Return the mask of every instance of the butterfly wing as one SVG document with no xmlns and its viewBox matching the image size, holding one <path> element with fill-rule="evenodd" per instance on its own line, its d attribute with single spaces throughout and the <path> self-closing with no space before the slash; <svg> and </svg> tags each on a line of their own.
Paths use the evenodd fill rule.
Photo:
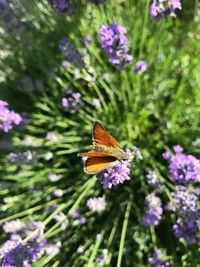
<svg viewBox="0 0 200 267">
<path fill-rule="evenodd" d="M 100 123 L 96 121 L 94 124 L 93 129 L 93 140 L 94 144 L 104 145 L 105 146 L 112 147 L 116 148 L 121 149 L 121 147 L 120 145 L 108 132 Z"/>
<path fill-rule="evenodd" d="M 116 160 L 116 158 L 112 157 L 90 157 L 92 158 L 88 158 L 85 163 L 84 170 L 87 173 L 91 174 L 95 174 L 100 172 L 104 170 L 109 168 L 115 164 Z"/>
<path fill-rule="evenodd" d="M 107 156 L 111 157 L 115 157 L 114 154 L 110 153 L 98 152 L 94 151 L 91 151 L 87 152 L 81 153 L 77 156 L 92 157 L 109 157 Z"/>
</svg>

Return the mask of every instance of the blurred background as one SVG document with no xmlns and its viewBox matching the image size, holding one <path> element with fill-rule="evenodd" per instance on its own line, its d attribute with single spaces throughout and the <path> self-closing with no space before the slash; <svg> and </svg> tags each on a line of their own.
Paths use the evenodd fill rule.
<svg viewBox="0 0 200 267">
<path fill-rule="evenodd" d="M 200 96 L 200 62 L 199 58 L 200 46 L 200 5 L 198 1 L 160 0 L 45 0 L 0 0 L 0 179 L 1 211 L 0 216 L 1 238 L 0 262 L 3 267 L 82 266 L 92 267 L 101 266 L 156 266 L 177 266 L 197 267 L 200 261 L 199 254 L 199 232 L 200 132 L 199 128 Z M 90 149 L 93 122 L 99 120 L 131 155 L 132 160 L 126 169 L 113 178 L 108 188 L 98 177 L 84 173 L 83 168 L 84 161 L 77 154 Z"/>
</svg>

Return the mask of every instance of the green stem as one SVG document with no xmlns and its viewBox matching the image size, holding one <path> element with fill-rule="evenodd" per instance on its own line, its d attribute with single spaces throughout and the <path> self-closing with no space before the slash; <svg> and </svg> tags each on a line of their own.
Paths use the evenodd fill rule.
<svg viewBox="0 0 200 267">
<path fill-rule="evenodd" d="M 157 249 L 157 245 L 156 238 L 155 228 L 154 225 L 150 225 L 150 229 L 152 240 L 153 246 L 155 251 Z"/>
<path fill-rule="evenodd" d="M 122 258 L 123 254 L 124 243 L 127 229 L 129 216 L 130 214 L 131 204 L 130 200 L 127 205 L 127 206 L 124 219 L 122 230 L 121 236 L 119 249 L 117 263 L 117 267 L 121 267 Z"/>
</svg>

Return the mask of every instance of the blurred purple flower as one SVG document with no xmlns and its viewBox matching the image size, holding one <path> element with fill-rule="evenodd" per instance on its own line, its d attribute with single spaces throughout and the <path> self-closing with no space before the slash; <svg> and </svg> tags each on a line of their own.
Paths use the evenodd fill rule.
<svg viewBox="0 0 200 267">
<path fill-rule="evenodd" d="M 34 151 L 29 151 L 28 149 L 28 151 L 16 153 L 11 153 L 10 156 L 11 162 L 18 165 L 27 164 L 33 164 L 37 162 L 38 160 L 38 154 Z"/>
<path fill-rule="evenodd" d="M 91 44 L 93 39 L 91 38 L 93 37 L 87 36 L 86 36 L 83 41 L 83 46 L 86 47 L 90 44 Z"/>
<path fill-rule="evenodd" d="M 179 145 L 177 145 L 173 147 L 174 152 L 177 154 L 182 153 L 184 149 L 182 149 L 184 148 Z"/>
<path fill-rule="evenodd" d="M 191 190 L 183 186 L 177 186 L 175 192 L 171 193 L 172 197 L 173 197 L 172 201 L 168 206 L 169 210 L 170 210 L 175 214 L 176 218 L 176 222 L 173 226 L 173 230 L 176 237 L 179 238 L 184 238 L 188 244 L 192 244 L 196 242 L 196 235 L 200 221 L 200 210 L 198 207 L 198 196 L 194 194 Z"/>
<path fill-rule="evenodd" d="M 162 156 L 165 160 L 170 160 L 171 156 L 170 152 L 167 151 L 163 153 Z"/>
<path fill-rule="evenodd" d="M 127 31 L 126 28 L 115 23 L 113 23 L 108 26 L 102 26 L 99 32 L 102 47 L 109 57 L 109 63 L 113 65 L 118 69 L 122 69 L 132 62 L 133 57 L 129 54 L 128 55 L 129 50 L 127 45 L 128 41 L 127 37 L 125 35 Z"/>
<path fill-rule="evenodd" d="M 64 68 L 67 68 L 69 66 L 69 62 L 65 60 L 63 60 L 62 63 L 61 63 Z"/>
<path fill-rule="evenodd" d="M 84 216 L 82 216 L 78 210 L 73 210 L 72 214 L 72 218 L 75 219 L 77 219 L 78 220 L 80 224 L 84 224 L 88 221 L 87 220 Z"/>
<path fill-rule="evenodd" d="M 171 177 L 176 181 L 184 183 L 187 182 L 191 181 L 192 182 L 200 182 L 200 162 L 198 159 L 191 155 L 187 155 L 183 154 L 179 153 L 181 154 L 177 154 L 171 159 L 169 167 Z"/>
<path fill-rule="evenodd" d="M 55 142 L 55 143 L 60 141 L 62 138 L 63 137 L 58 134 L 52 131 L 51 131 L 49 132 L 48 132 L 46 136 L 47 140 L 52 141 L 50 142 Z"/>
<path fill-rule="evenodd" d="M 155 189 L 158 189 L 159 191 L 163 189 L 163 187 L 160 183 L 160 181 L 156 172 L 154 171 L 149 171 L 146 176 L 147 181 L 150 186 Z"/>
<path fill-rule="evenodd" d="M 5 101 L 0 100 L 0 129 L 1 129 L 5 132 L 9 132 L 14 126 L 15 125 L 19 125 L 21 123 L 22 119 L 22 117 L 17 113 L 8 109 L 8 103 Z"/>
<path fill-rule="evenodd" d="M 62 242 L 58 241 L 54 244 L 49 244 L 45 247 L 45 251 L 47 255 L 55 255 L 59 253 L 60 251 L 61 243 Z"/>
<path fill-rule="evenodd" d="M 4 267 L 14 267 L 18 266 L 23 267 L 31 267 L 32 263 L 37 260 L 40 256 L 43 250 L 46 245 L 46 240 L 43 240 L 39 242 L 39 243 L 35 241 L 33 242 L 29 241 L 26 243 L 23 241 L 19 235 L 12 235 L 10 239 L 11 240 L 6 241 L 0 249 L 1 266 Z"/>
<path fill-rule="evenodd" d="M 97 263 L 101 266 L 105 265 L 107 263 L 108 259 L 108 250 L 107 249 L 103 249 L 99 255 L 97 257 Z"/>
<path fill-rule="evenodd" d="M 166 0 L 168 1 L 153 0 L 152 4 L 150 5 L 149 12 L 151 18 L 158 18 L 163 17 L 167 15 L 169 15 L 173 17 L 177 17 L 176 16 L 175 12 L 182 9 L 181 2 L 180 0 Z"/>
<path fill-rule="evenodd" d="M 65 63 L 66 64 L 67 60 L 70 64 L 71 63 L 77 67 L 82 69 L 83 68 L 85 64 L 84 63 L 82 54 L 72 45 L 68 38 L 64 37 L 64 38 L 60 40 L 59 44 L 59 48 L 62 53 L 63 53 L 66 58 Z"/>
<path fill-rule="evenodd" d="M 64 93 L 66 93 L 66 97 L 63 97 L 61 101 L 62 105 L 63 108 L 67 110 L 68 109 L 69 109 L 73 112 L 74 112 L 78 110 L 83 106 L 83 102 L 81 100 L 81 94 L 78 92 L 74 92 L 74 93 L 69 90 Z"/>
<path fill-rule="evenodd" d="M 147 62 L 143 60 L 139 60 L 136 64 L 133 70 L 134 70 L 135 73 L 139 73 L 141 75 L 147 70 L 148 66 Z"/>
<path fill-rule="evenodd" d="M 160 220 L 161 220 L 163 211 L 162 206 L 162 204 L 160 198 L 156 196 L 152 193 L 152 194 L 147 195 L 145 199 L 145 203 L 146 215 L 144 222 L 144 224 L 147 228 L 148 227 L 151 225 L 158 225 Z"/>
<path fill-rule="evenodd" d="M 69 15 L 73 12 L 73 7 L 70 2 L 69 0 L 48 0 L 49 5 L 57 11 Z"/>
<path fill-rule="evenodd" d="M 87 206 L 91 211 L 95 211 L 99 212 L 105 210 L 106 206 L 106 200 L 105 202 L 104 198 L 100 197 L 92 197 L 94 198 L 89 198 L 87 201 Z"/>
<path fill-rule="evenodd" d="M 0 18 L 5 15 L 8 10 L 9 10 L 9 6 L 7 1 L 5 0 L 0 0 Z"/>
<path fill-rule="evenodd" d="M 160 249 L 157 249 L 154 253 L 152 257 L 148 259 L 149 264 L 150 264 L 155 267 L 169 267 L 170 265 L 170 263 L 165 260 L 165 258 Z"/>
<path fill-rule="evenodd" d="M 97 178 L 100 180 L 103 185 L 103 188 L 106 189 L 110 189 L 115 186 L 128 180 L 130 180 L 130 165 L 128 161 L 124 160 L 122 161 L 117 163 L 112 169 L 108 169 L 101 172 L 97 174 Z"/>
<path fill-rule="evenodd" d="M 58 214 L 54 216 L 54 218 L 57 222 L 61 222 L 61 230 L 64 231 L 68 225 L 69 223 L 69 222 L 66 215 L 62 212 L 59 212 Z"/>
<path fill-rule="evenodd" d="M 21 231 L 25 229 L 24 228 L 27 226 L 25 224 L 20 221 L 22 220 L 17 219 L 15 220 L 9 221 L 4 224 L 3 227 L 4 232 L 9 233 L 16 233 Z"/>
</svg>

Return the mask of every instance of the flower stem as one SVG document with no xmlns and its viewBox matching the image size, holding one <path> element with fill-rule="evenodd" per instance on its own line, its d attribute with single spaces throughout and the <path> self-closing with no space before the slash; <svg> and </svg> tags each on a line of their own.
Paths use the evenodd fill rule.
<svg viewBox="0 0 200 267">
<path fill-rule="evenodd" d="M 124 219 L 122 230 L 121 236 L 119 249 L 117 263 L 117 267 L 121 267 L 122 258 L 123 254 L 123 250 L 125 238 L 128 224 L 128 221 L 130 213 L 131 206 L 131 202 L 129 201 L 127 205 L 127 206 Z"/>
</svg>

